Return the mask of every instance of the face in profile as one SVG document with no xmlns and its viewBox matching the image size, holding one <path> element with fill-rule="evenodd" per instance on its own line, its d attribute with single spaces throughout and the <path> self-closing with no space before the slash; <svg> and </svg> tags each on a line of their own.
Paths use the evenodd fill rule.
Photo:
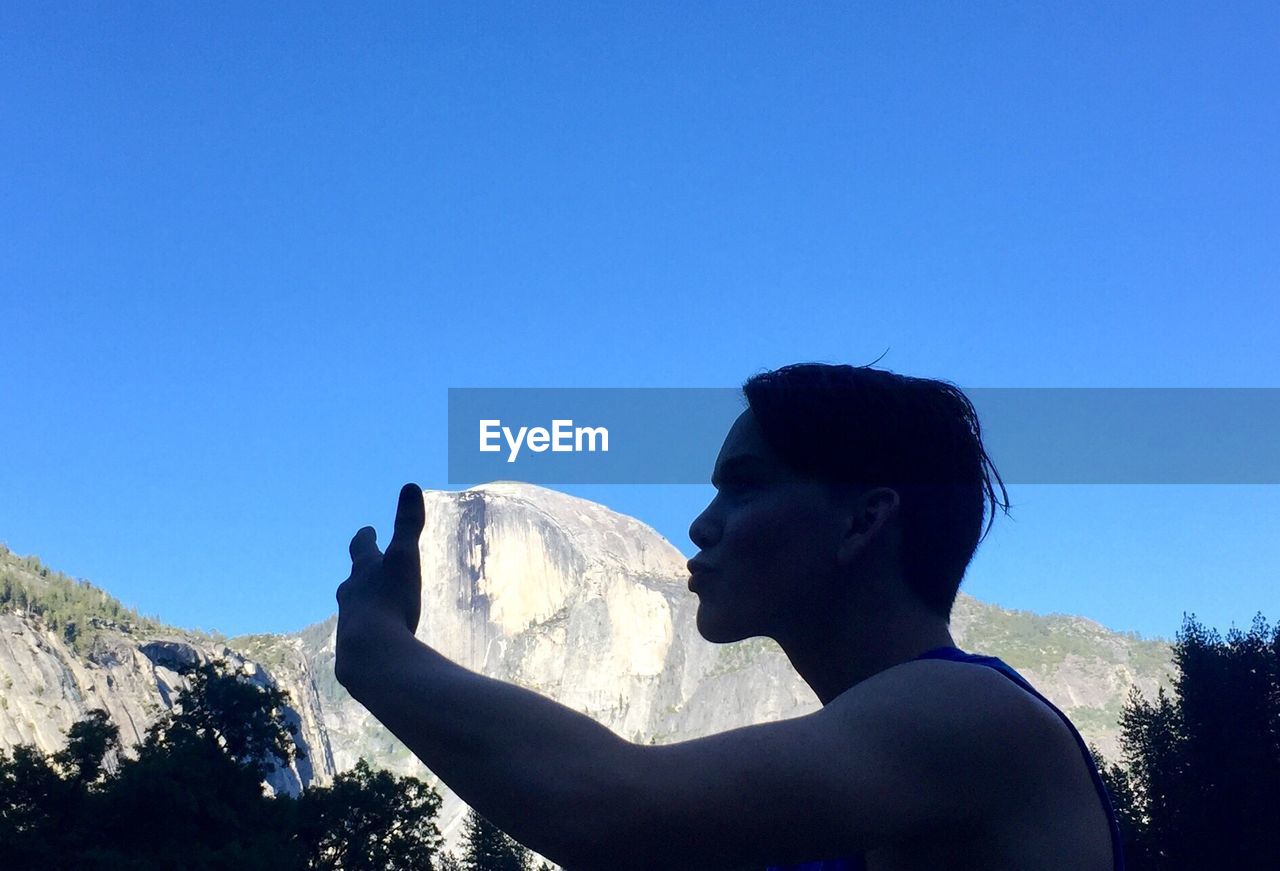
<svg viewBox="0 0 1280 871">
<path fill-rule="evenodd" d="M 718 455 L 711 480 L 718 494 L 690 526 L 690 539 L 701 550 L 690 562 L 690 588 L 698 597 L 697 625 L 702 636 L 711 642 L 726 643 L 761 635 L 775 638 L 805 629 L 829 606 L 837 577 L 837 552 L 842 531 L 840 517 L 829 488 L 821 482 L 803 477 L 786 466 L 765 440 L 752 411 L 748 408 L 736 419 Z"/>
</svg>

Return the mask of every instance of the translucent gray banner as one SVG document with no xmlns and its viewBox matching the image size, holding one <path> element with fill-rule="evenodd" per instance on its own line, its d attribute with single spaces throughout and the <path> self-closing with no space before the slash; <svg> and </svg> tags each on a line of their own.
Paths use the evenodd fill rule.
<svg viewBox="0 0 1280 871">
<path fill-rule="evenodd" d="M 964 390 L 977 411 L 988 453 L 1006 484 L 1280 484 L 1280 388 L 973 388 Z M 497 480 L 514 480 L 546 485 L 583 484 L 706 484 L 725 435 L 747 403 L 737 388 L 450 388 L 448 395 L 448 483 L 455 487 Z"/>
</svg>

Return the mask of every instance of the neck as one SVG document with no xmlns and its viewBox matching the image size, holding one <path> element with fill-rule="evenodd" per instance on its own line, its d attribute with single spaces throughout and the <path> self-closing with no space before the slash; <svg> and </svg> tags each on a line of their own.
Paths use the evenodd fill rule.
<svg viewBox="0 0 1280 871">
<path fill-rule="evenodd" d="M 901 603 L 896 607 L 873 610 L 865 608 L 834 609 L 794 633 L 781 633 L 775 638 L 795 669 L 815 693 L 824 706 L 851 687 L 884 670 L 908 661 L 929 650 L 944 646 L 955 646 L 947 619 L 912 603 Z"/>
</svg>

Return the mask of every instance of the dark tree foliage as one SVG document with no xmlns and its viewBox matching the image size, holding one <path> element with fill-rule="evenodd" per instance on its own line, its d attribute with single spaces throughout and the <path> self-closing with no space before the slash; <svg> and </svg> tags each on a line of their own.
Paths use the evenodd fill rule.
<svg viewBox="0 0 1280 871">
<path fill-rule="evenodd" d="M 465 871 L 529 871 L 532 867 L 532 853 L 473 809 L 469 809 L 464 824 L 462 867 Z"/>
<path fill-rule="evenodd" d="M 111 723 L 108 713 L 100 708 L 88 712 L 86 717 L 72 725 L 68 731 L 68 743 L 66 747 L 52 756 L 54 763 L 63 771 L 66 778 L 76 785 L 87 786 L 98 782 L 102 773 L 104 759 L 109 752 L 117 752 L 119 748 L 119 728 Z"/>
<path fill-rule="evenodd" d="M 190 687 L 179 694 L 173 709 L 152 726 L 132 759 L 123 759 L 112 774 L 105 771 L 106 756 L 118 748 L 118 731 L 104 711 L 94 711 L 70 728 L 66 748 L 48 757 L 29 745 L 16 747 L 11 757 L 0 752 L 0 868 L 69 868 L 120 871 L 163 869 L 405 869 L 430 868 L 441 839 L 434 823 L 440 796 L 422 781 L 373 771 L 362 760 L 355 770 L 339 776 L 332 787 L 311 789 L 299 798 L 263 795 L 263 773 L 293 757 L 294 745 L 282 714 L 287 695 L 245 681 L 221 660 L 187 669 Z"/>
<path fill-rule="evenodd" d="M 362 871 L 432 871 L 432 861 L 443 841 L 434 821 L 440 805 L 440 796 L 424 782 L 409 778 L 399 780 L 389 773 L 372 769 L 362 758 L 353 769 L 338 776 L 331 787 L 310 788 L 300 803 L 297 827 L 299 841 L 308 851 L 308 869 L 356 869 Z"/>
<path fill-rule="evenodd" d="M 279 803 L 264 797 L 258 772 L 250 766 L 238 764 L 211 740 L 184 731 L 170 733 L 163 742 L 144 743 L 136 760 L 125 761 L 109 789 L 90 797 L 95 831 L 93 856 L 105 867 L 158 867 L 181 856 L 186 867 L 212 868 L 251 867 L 297 868 L 296 851 L 281 832 Z"/>
<path fill-rule="evenodd" d="M 1153 702 L 1132 690 L 1121 719 L 1124 766 L 1105 765 L 1102 771 L 1114 798 L 1126 844 L 1126 858 L 1133 871 L 1175 871 L 1210 868 L 1280 868 L 1280 625 L 1271 628 L 1259 614 L 1248 631 L 1232 629 L 1225 639 L 1188 616 L 1174 646 L 1175 679 L 1173 695 L 1160 691 Z"/>
<path fill-rule="evenodd" d="M 9 868 L 57 867 L 60 846 L 51 839 L 69 818 L 74 804 L 74 788 L 61 778 L 49 760 L 31 745 L 19 745 L 10 757 L 0 750 L 0 867 Z"/>
<path fill-rule="evenodd" d="M 461 861 L 451 853 L 446 852 L 438 855 L 435 867 L 436 871 L 463 871 L 463 867 Z"/>
<path fill-rule="evenodd" d="M 215 743 L 235 764 L 251 769 L 261 780 L 276 764 L 287 766 L 297 753 L 295 741 L 296 726 L 284 726 L 282 718 L 288 702 L 288 694 L 282 690 L 260 687 L 239 678 L 223 659 L 189 668 L 185 673 L 192 686 L 179 698 L 178 703 L 149 729 L 143 746 L 200 741 Z"/>
</svg>

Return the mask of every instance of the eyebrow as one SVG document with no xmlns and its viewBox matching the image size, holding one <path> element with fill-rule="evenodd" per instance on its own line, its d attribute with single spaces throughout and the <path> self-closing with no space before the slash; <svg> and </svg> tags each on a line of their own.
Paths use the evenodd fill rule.
<svg viewBox="0 0 1280 871">
<path fill-rule="evenodd" d="M 718 488 L 720 484 L 726 477 L 733 478 L 753 470 L 768 466 L 768 461 L 764 458 L 757 455 L 745 454 L 747 455 L 736 455 L 725 461 L 719 469 L 717 474 L 714 469 L 711 479 L 712 486 Z"/>
</svg>

